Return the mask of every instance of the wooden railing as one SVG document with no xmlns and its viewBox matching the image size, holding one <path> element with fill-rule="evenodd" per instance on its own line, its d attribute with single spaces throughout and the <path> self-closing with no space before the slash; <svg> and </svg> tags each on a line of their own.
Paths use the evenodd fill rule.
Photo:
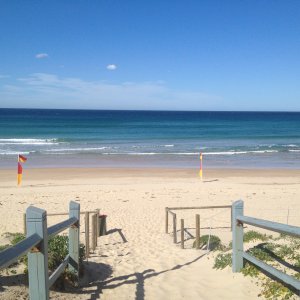
<svg viewBox="0 0 300 300">
<path fill-rule="evenodd" d="M 88 258 L 91 250 L 94 252 L 98 243 L 97 237 L 101 236 L 100 235 L 99 230 L 100 226 L 99 223 L 100 209 L 94 209 L 96 210 L 88 211 L 82 211 L 81 210 L 80 215 L 85 215 L 85 250 L 86 258 Z M 60 212 L 58 213 L 47 213 L 47 217 L 58 216 L 65 216 L 69 214 L 68 212 Z M 23 216 L 23 231 L 26 236 L 27 228 L 26 213 L 24 213 Z M 91 234 L 91 244 L 90 241 L 90 232 Z M 90 214 L 91 216 L 91 223 L 90 220 Z M 91 226 L 91 231 L 90 229 Z"/>
<path fill-rule="evenodd" d="M 168 233 L 169 231 L 169 214 L 172 215 L 173 223 L 173 241 L 176 245 L 177 241 L 177 214 L 173 211 L 184 210 L 188 210 L 219 209 L 223 209 L 221 208 L 228 209 L 232 209 L 232 205 L 222 205 L 218 206 L 210 206 L 178 207 L 166 207 L 165 210 L 165 232 Z M 196 238 L 196 249 L 199 249 L 200 245 L 200 215 L 196 213 L 195 218 Z M 184 223 L 184 219 L 180 219 L 181 229 L 181 248 L 184 248 L 184 230 L 185 232 Z M 231 224 L 230 228 L 232 228 L 232 218 L 231 220 Z"/>
<path fill-rule="evenodd" d="M 242 200 L 240 200 L 233 203 L 232 208 L 232 212 L 233 228 L 232 233 L 233 237 L 232 248 L 232 268 L 233 272 L 240 272 L 243 267 L 243 260 L 245 259 L 261 269 L 265 271 L 274 277 L 277 278 L 286 284 L 291 286 L 298 290 L 298 296 L 300 289 L 300 281 L 293 277 L 261 261 L 248 253 L 244 252 L 243 247 L 243 225 L 246 224 L 269 230 L 280 233 L 283 233 L 292 236 L 300 237 L 300 227 L 293 226 L 275 222 L 244 216 L 244 204 Z"/>
<path fill-rule="evenodd" d="M 79 278 L 79 245 L 80 213 L 80 206 L 77 202 L 71 201 L 69 205 L 69 218 L 66 220 L 47 228 L 47 214 L 45 210 L 31 206 L 27 208 L 26 215 L 26 238 L 12 247 L 0 252 L 0 269 L 7 267 L 16 261 L 27 253 L 28 259 L 29 296 L 31 300 L 49 300 L 49 289 L 68 265 L 69 270 L 74 274 L 78 282 Z M 69 253 L 55 271 L 49 277 L 48 272 L 48 239 L 67 229 L 69 227 Z"/>
</svg>

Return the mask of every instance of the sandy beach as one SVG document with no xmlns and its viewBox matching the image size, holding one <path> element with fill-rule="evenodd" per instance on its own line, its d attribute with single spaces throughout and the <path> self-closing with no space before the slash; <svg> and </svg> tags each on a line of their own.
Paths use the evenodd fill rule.
<svg viewBox="0 0 300 300">
<path fill-rule="evenodd" d="M 103 214 L 107 214 L 107 224 L 112 233 L 99 239 L 97 249 L 86 263 L 86 275 L 82 282 L 83 287 L 76 294 L 51 292 L 50 296 L 54 299 L 219 299 L 257 299 L 260 290 L 254 282 L 240 274 L 233 274 L 230 268 L 220 271 L 212 269 L 214 254 L 203 250 L 196 250 L 191 247 L 191 241 L 187 241 L 185 249 L 181 249 L 179 244 L 173 244 L 172 235 L 165 233 L 165 207 L 178 206 L 228 205 L 241 198 L 245 203 L 245 214 L 251 216 L 300 226 L 299 210 L 300 182 L 300 170 L 250 170 L 210 169 L 205 172 L 203 182 L 199 179 L 197 170 L 193 169 L 88 169 L 25 169 L 22 187 L 16 187 L 16 177 L 15 170 L 0 170 L 0 234 L 7 232 L 19 232 L 23 230 L 22 216 L 28 206 L 33 205 L 47 210 L 47 212 L 67 212 L 69 200 L 79 201 L 82 210 L 92 210 L 99 208 Z M 231 241 L 230 222 L 230 213 L 228 209 L 219 210 L 197 211 L 201 216 L 201 233 L 205 234 L 210 232 L 219 236 L 224 243 Z M 12 283 L 9 287 L 2 284 L 1 299 L 26 299 L 27 295 L 25 286 L 14 287 Z M 186 227 L 193 231 L 195 211 L 178 212 L 178 218 L 184 218 Z M 63 220 L 63 217 L 48 217 L 48 226 Z M 81 239 L 84 243 L 84 226 L 81 226 Z M 120 229 L 126 240 L 122 239 L 119 233 L 115 229 Z M 84 225 L 84 217 L 80 222 Z"/>
</svg>

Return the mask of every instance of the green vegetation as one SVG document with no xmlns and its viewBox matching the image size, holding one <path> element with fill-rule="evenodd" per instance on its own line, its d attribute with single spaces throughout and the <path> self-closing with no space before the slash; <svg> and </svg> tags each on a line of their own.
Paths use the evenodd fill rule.
<svg viewBox="0 0 300 300">
<path fill-rule="evenodd" d="M 225 247 L 221 244 L 221 241 L 219 237 L 214 235 L 204 235 L 200 237 L 200 248 L 204 248 L 202 247 L 206 246 L 206 249 L 215 250 L 221 250 Z M 196 246 L 196 241 L 194 241 L 193 246 L 194 249 Z M 208 244 L 209 242 L 209 246 Z"/>
<path fill-rule="evenodd" d="M 53 272 L 61 263 L 68 254 L 68 236 L 63 236 L 58 235 L 48 240 L 48 268 L 50 272 Z M 59 278 L 55 283 L 55 286 L 63 289 L 66 281 L 73 283 L 75 282 L 75 278 L 73 274 L 66 268 Z M 21 233 L 5 233 L 5 237 L 11 241 L 9 245 L 0 246 L 0 251 L 5 249 L 16 244 L 24 239 L 25 239 L 25 235 Z M 80 244 L 79 253 L 79 259 L 81 268 L 80 273 L 82 274 L 83 270 L 82 267 L 82 263 L 85 256 L 85 246 L 82 244 Z M 28 272 L 27 266 L 28 267 L 27 255 L 20 258 L 17 264 L 24 263 L 25 267 L 24 273 Z M 15 270 L 11 269 L 11 266 L 7 269 L 12 273 L 15 273 Z M 11 265 L 15 267 L 16 264 Z"/>
<path fill-rule="evenodd" d="M 243 239 L 245 243 L 253 241 L 258 241 L 256 240 L 264 241 L 268 240 L 268 236 L 265 234 L 263 234 L 253 230 L 251 230 L 246 232 L 245 231 Z"/>
<path fill-rule="evenodd" d="M 48 240 L 48 265 L 49 271 L 54 271 L 61 263 L 68 254 L 68 236 L 60 236 L 58 235 Z M 65 285 L 66 280 L 74 284 L 74 275 L 66 268 L 59 278 L 55 283 L 55 286 L 63 289 Z M 83 259 L 85 256 L 85 246 L 82 244 L 80 244 L 79 253 L 79 260 L 81 268 L 79 273 L 83 273 L 82 265 Z"/>
<path fill-rule="evenodd" d="M 291 298 L 294 295 L 292 291 L 287 288 L 287 287 L 280 283 L 271 279 L 267 278 L 268 279 L 265 279 L 262 285 L 262 290 L 261 295 L 262 295 L 267 299 L 273 300 L 274 299 L 278 299 L 287 300 Z"/>
<path fill-rule="evenodd" d="M 258 259 L 300 280 L 300 273 L 293 270 L 300 270 L 300 239 L 284 235 L 280 235 L 277 239 L 255 231 L 249 231 L 244 234 L 245 247 L 247 250 L 247 243 L 255 241 L 264 242 L 248 249 L 247 252 Z M 245 276 L 249 276 L 257 280 L 257 282 L 261 287 L 261 292 L 259 296 L 269 300 L 273 299 L 284 300 L 292 299 L 296 298 L 295 294 L 286 286 L 279 282 L 269 278 L 261 272 L 259 268 L 246 261 L 241 273 Z M 226 248 L 224 246 L 217 249 L 222 251 L 215 256 L 214 269 L 223 269 L 232 265 L 232 252 L 230 246 Z M 287 265 L 295 266 L 293 269 L 288 268 Z M 222 245 L 220 240 L 218 244 Z"/>
<path fill-rule="evenodd" d="M 227 267 L 228 266 L 232 266 L 232 257 L 231 253 L 220 253 L 216 256 L 215 261 L 213 268 L 216 269 L 223 269 Z"/>
</svg>

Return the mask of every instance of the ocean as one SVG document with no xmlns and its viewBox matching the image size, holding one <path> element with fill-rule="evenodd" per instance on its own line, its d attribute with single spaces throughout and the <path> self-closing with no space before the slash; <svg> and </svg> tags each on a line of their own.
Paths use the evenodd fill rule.
<svg viewBox="0 0 300 300">
<path fill-rule="evenodd" d="M 300 112 L 194 112 L 172 111 L 123 111 L 77 110 L 13 109 L 0 109 L 0 168 L 15 168 L 18 153 L 27 156 L 26 168 L 45 167 L 145 167 L 190 168 L 199 168 L 199 153 L 203 152 L 203 166 L 209 168 L 300 168 Z"/>
</svg>

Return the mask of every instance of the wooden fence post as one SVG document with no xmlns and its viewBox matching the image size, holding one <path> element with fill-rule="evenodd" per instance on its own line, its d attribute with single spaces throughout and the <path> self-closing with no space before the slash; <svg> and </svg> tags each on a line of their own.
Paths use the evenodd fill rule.
<svg viewBox="0 0 300 300">
<path fill-rule="evenodd" d="M 91 220 L 92 226 L 92 250 L 95 251 L 96 247 L 96 214 L 92 214 L 92 222 Z"/>
<path fill-rule="evenodd" d="M 165 211 L 165 232 L 168 233 L 168 214 L 169 216 L 168 212 L 168 208 L 166 206 Z"/>
<path fill-rule="evenodd" d="M 181 248 L 184 249 L 184 219 L 181 219 Z"/>
<path fill-rule="evenodd" d="M 176 243 L 177 243 L 177 218 L 175 212 L 173 215 L 173 242 Z"/>
<path fill-rule="evenodd" d="M 196 233 L 195 248 L 198 249 L 200 248 L 200 215 L 198 214 L 195 215 L 196 219 Z"/>
<path fill-rule="evenodd" d="M 232 218 L 233 222 L 232 235 L 232 268 L 233 272 L 240 272 L 240 271 L 243 267 L 243 224 L 240 223 L 237 219 L 238 216 L 243 216 L 244 214 L 244 204 L 242 200 L 241 200 L 234 202 L 232 205 Z"/>
<path fill-rule="evenodd" d="M 42 239 L 39 245 L 33 248 L 28 254 L 28 267 L 29 289 L 29 298 L 32 300 L 49 300 L 49 285 L 48 262 L 48 245 L 47 222 L 47 216 L 46 211 L 35 207 L 30 206 L 26 211 L 26 217 L 27 237 L 35 234 L 39 235 Z"/>
<path fill-rule="evenodd" d="M 70 257 L 69 264 L 69 270 L 76 274 L 77 280 L 78 282 L 79 278 L 79 247 L 80 219 L 80 204 L 76 202 L 72 201 L 71 201 L 69 205 L 69 218 L 70 218 L 74 217 L 78 219 L 78 222 L 69 228 L 69 253 Z"/>
<path fill-rule="evenodd" d="M 98 244 L 98 238 L 100 235 L 100 225 L 99 227 L 100 219 L 99 220 L 100 213 L 100 209 L 96 209 L 97 218 L 96 219 L 96 247 Z"/>
<path fill-rule="evenodd" d="M 86 258 L 90 257 L 89 256 L 89 212 L 85 212 L 85 242 Z"/>
</svg>

